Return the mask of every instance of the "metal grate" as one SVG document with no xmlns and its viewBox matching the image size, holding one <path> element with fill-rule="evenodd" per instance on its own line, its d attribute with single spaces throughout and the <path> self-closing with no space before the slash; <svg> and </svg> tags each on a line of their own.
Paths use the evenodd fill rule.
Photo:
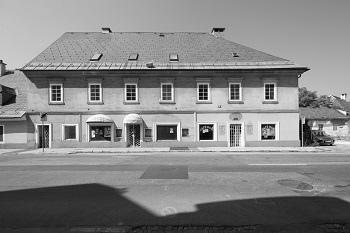
<svg viewBox="0 0 350 233">
<path fill-rule="evenodd" d="M 128 129 L 127 136 L 127 146 L 130 147 L 139 147 L 140 145 L 140 125 L 138 124 L 129 124 L 127 128 Z"/>
<path fill-rule="evenodd" d="M 40 124 L 38 128 L 39 138 L 39 143 L 38 141 L 39 145 L 38 148 L 49 148 L 50 132 L 49 127 L 48 125 L 44 125 L 44 144 L 42 144 L 42 127 Z"/>
<path fill-rule="evenodd" d="M 230 147 L 237 147 L 241 146 L 241 125 L 239 124 L 230 124 Z"/>
</svg>

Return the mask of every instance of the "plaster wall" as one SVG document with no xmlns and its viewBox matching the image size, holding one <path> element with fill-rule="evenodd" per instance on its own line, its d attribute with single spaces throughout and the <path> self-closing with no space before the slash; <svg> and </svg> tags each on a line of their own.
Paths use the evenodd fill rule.
<svg viewBox="0 0 350 233">
<path fill-rule="evenodd" d="M 27 140 L 27 132 L 26 121 L 1 121 L 0 124 L 4 126 L 4 142 L 0 143 L 0 148 L 26 148 Z"/>
</svg>

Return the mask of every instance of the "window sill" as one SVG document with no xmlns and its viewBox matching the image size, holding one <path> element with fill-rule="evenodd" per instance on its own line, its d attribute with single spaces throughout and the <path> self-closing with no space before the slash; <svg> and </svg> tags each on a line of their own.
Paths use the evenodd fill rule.
<svg viewBox="0 0 350 233">
<path fill-rule="evenodd" d="M 263 104 L 278 104 L 278 101 L 274 100 L 270 101 L 262 101 Z"/>
<path fill-rule="evenodd" d="M 87 102 L 88 105 L 104 105 L 104 103 L 102 102 Z"/>
<path fill-rule="evenodd" d="M 141 103 L 137 101 L 138 102 L 129 102 L 123 101 L 123 104 L 126 105 L 138 105 Z"/>
<path fill-rule="evenodd" d="M 174 101 L 159 101 L 159 104 L 176 104 L 176 102 Z"/>
<path fill-rule="evenodd" d="M 196 104 L 212 104 L 212 102 L 210 101 L 196 101 Z"/>
<path fill-rule="evenodd" d="M 63 102 L 49 102 L 49 105 L 65 105 L 65 103 Z"/>
<path fill-rule="evenodd" d="M 230 100 L 229 99 L 228 104 L 244 104 L 244 102 L 239 100 L 235 101 L 234 100 Z"/>
</svg>

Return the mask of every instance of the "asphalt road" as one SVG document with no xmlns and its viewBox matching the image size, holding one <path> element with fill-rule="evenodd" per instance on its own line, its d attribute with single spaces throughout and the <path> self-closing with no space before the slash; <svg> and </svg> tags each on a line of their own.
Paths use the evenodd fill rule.
<svg viewBox="0 0 350 233">
<path fill-rule="evenodd" d="M 256 153 L 187 153 L 183 152 L 171 153 L 41 155 L 1 155 L 0 160 L 0 232 L 125 232 L 131 229 L 148 229 L 143 226 L 167 226 L 169 233 L 174 227 L 215 226 L 217 231 L 220 227 L 242 227 L 241 232 L 315 232 L 326 232 L 325 226 L 341 226 L 343 230 L 350 229 L 350 156 L 346 151 L 342 153 Z M 319 231 L 311 230 L 310 226 L 316 226 Z"/>
</svg>

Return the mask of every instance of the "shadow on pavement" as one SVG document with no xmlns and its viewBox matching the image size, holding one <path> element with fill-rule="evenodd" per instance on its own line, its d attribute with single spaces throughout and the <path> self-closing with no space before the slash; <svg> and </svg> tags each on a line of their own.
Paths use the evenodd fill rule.
<svg viewBox="0 0 350 233">
<path fill-rule="evenodd" d="M 158 216 L 122 195 L 128 190 L 113 188 L 99 184 L 82 184 L 84 185 L 63 186 L 0 192 L 0 228 L 52 227 L 97 226 L 105 226 L 130 225 L 135 227 L 143 225 L 178 225 L 217 226 L 264 225 L 306 223 L 319 224 L 332 222 L 345 223 L 350 220 L 350 207 L 349 203 L 337 198 L 329 197 L 284 197 L 251 199 L 204 203 L 196 206 L 198 211 L 167 216 Z"/>
</svg>

